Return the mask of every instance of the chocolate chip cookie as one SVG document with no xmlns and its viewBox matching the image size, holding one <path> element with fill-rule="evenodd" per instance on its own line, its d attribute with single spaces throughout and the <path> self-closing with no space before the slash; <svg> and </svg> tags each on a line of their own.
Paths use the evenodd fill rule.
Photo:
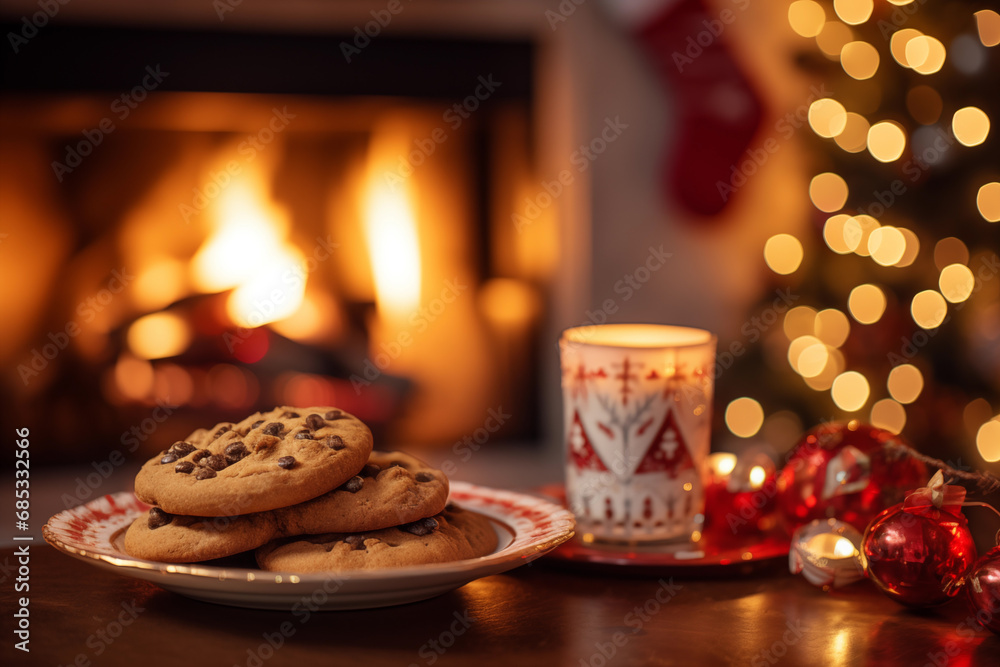
<svg viewBox="0 0 1000 667">
<path fill-rule="evenodd" d="M 330 534 L 277 540 L 260 547 L 255 554 L 258 564 L 263 570 L 297 572 L 327 572 L 351 570 L 372 570 L 460 560 L 480 557 L 493 552 L 498 544 L 497 536 L 489 519 L 480 514 L 450 504 L 443 513 L 401 526 L 368 532 Z"/>
<path fill-rule="evenodd" d="M 349 533 L 375 530 L 416 521 L 440 513 L 447 505 L 448 481 L 444 474 L 413 457 L 399 452 L 373 452 L 361 471 L 338 488 L 310 501 L 271 511 L 232 517 L 193 517 L 167 514 L 157 507 L 136 520 L 126 533 L 125 549 L 131 556 L 166 562 L 193 562 L 231 555 L 256 548 L 277 537 L 336 532 Z"/>
<path fill-rule="evenodd" d="M 158 508 L 153 508 L 133 522 L 125 534 L 124 543 L 125 552 L 134 557 L 170 563 L 184 563 L 215 559 L 254 549 L 269 541 L 275 534 L 276 526 L 273 514 L 268 512 L 231 517 L 197 517 L 167 514 Z"/>
<path fill-rule="evenodd" d="M 137 498 L 170 514 L 204 517 L 233 516 L 267 511 L 307 501 L 337 488 L 355 476 L 365 465 L 372 450 L 372 437 L 368 427 L 355 417 L 335 408 L 325 407 L 298 408 L 280 407 L 265 413 L 256 413 L 238 423 L 223 423 L 207 430 L 201 428 L 144 464 L 134 481 Z"/>
</svg>

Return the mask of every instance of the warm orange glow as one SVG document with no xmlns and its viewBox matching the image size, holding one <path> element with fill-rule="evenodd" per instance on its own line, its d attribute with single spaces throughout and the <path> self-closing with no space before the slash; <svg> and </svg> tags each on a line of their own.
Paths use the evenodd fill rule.
<svg viewBox="0 0 1000 667">
<path fill-rule="evenodd" d="M 973 105 L 959 109 L 954 113 L 952 121 L 952 128 L 955 138 L 962 144 L 969 147 L 981 144 L 985 141 L 990 129 L 990 120 L 986 113 Z"/>
<path fill-rule="evenodd" d="M 373 135 L 368 154 L 364 203 L 364 229 L 372 267 L 379 315 L 387 322 L 404 322 L 420 304 L 421 288 L 421 259 L 413 197 L 409 180 L 396 175 L 398 156 L 408 153 L 411 139 L 407 131 L 386 127 Z"/>
<path fill-rule="evenodd" d="M 802 336 L 808 336 L 814 334 L 814 329 L 817 312 L 813 308 L 806 306 L 801 306 L 790 309 L 785 316 L 783 323 L 783 331 L 790 342 Z"/>
<path fill-rule="evenodd" d="M 977 194 L 977 208 L 984 219 L 989 222 L 995 222 L 1000 221 L 1000 183 L 996 182 L 990 182 L 981 186 Z"/>
<path fill-rule="evenodd" d="M 145 312 L 161 309 L 186 295 L 187 278 L 185 264 L 178 260 L 170 258 L 163 258 L 158 260 L 153 260 L 146 264 L 138 274 L 131 290 L 131 296 L 136 306 L 140 311 Z"/>
<path fill-rule="evenodd" d="M 824 226 L 823 234 L 824 240 L 829 248 L 833 251 L 839 254 L 848 254 L 852 252 L 852 247 L 845 241 L 845 226 L 853 218 L 846 214 L 840 214 L 829 217 Z"/>
<path fill-rule="evenodd" d="M 728 452 L 717 452 L 709 455 L 708 460 L 709 467 L 715 475 L 722 477 L 729 475 L 735 468 L 737 461 L 736 455 Z"/>
<path fill-rule="evenodd" d="M 908 404 L 913 402 L 919 397 L 924 385 L 923 377 L 919 369 L 910 364 L 901 364 L 890 371 L 887 381 L 887 387 L 892 398 L 902 404 Z"/>
<path fill-rule="evenodd" d="M 873 0 L 834 0 L 834 9 L 838 17 L 845 23 L 852 25 L 856 25 L 864 23 L 870 18 L 874 7 Z"/>
<path fill-rule="evenodd" d="M 570 344 L 588 344 L 617 347 L 652 348 L 701 345 L 711 342 L 714 336 L 707 331 L 686 327 L 646 324 L 611 324 L 602 326 L 584 326 L 567 329 L 563 334 L 564 339 Z"/>
<path fill-rule="evenodd" d="M 871 126 L 868 133 L 867 143 L 869 151 L 873 157 L 881 162 L 891 162 L 897 160 L 902 154 L 906 145 L 906 134 L 898 124 L 892 121 L 882 121 Z"/>
<path fill-rule="evenodd" d="M 870 126 L 865 117 L 857 113 L 851 112 L 846 112 L 845 126 L 842 132 L 835 137 L 835 142 L 845 151 L 851 153 L 857 153 L 865 150 L 867 146 L 867 137 Z"/>
<path fill-rule="evenodd" d="M 947 304 L 943 296 L 935 290 L 924 290 L 913 297 L 911 304 L 911 314 L 917 325 L 925 329 L 933 329 L 941 325 L 947 313 Z"/>
<path fill-rule="evenodd" d="M 840 55 L 842 67 L 847 74 L 856 80 L 863 80 L 871 78 L 876 72 L 879 66 L 880 59 L 877 49 L 869 43 L 864 41 L 853 41 L 844 45 Z"/>
<path fill-rule="evenodd" d="M 820 4 L 812 0 L 797 0 L 789 5 L 788 12 L 789 24 L 798 35 L 805 37 L 815 37 L 821 32 L 825 22 L 825 11 Z"/>
<path fill-rule="evenodd" d="M 905 228 L 898 228 L 901 233 L 904 237 L 906 245 L 904 252 L 901 258 L 896 262 L 895 266 L 902 268 L 912 265 L 919 253 L 920 245 L 919 239 L 912 230 Z"/>
<path fill-rule="evenodd" d="M 849 297 L 848 304 L 851 315 L 861 324 L 872 324 L 880 319 L 885 310 L 887 303 L 884 293 L 879 287 L 871 284 L 863 284 L 853 289 Z"/>
<path fill-rule="evenodd" d="M 330 343 L 343 333 L 343 324 L 338 306 L 326 292 L 318 290 L 307 292 L 298 309 L 287 318 L 271 323 L 270 327 L 278 333 L 288 338 L 302 342 L 315 343 Z"/>
<path fill-rule="evenodd" d="M 873 260 L 882 266 L 889 266 L 896 265 L 902 258 L 906 249 L 906 239 L 901 231 L 894 227 L 884 226 L 872 231 L 868 240 L 868 250 Z"/>
<path fill-rule="evenodd" d="M 840 134 L 846 126 L 846 111 L 842 104 L 832 98 L 825 98 L 814 101 L 810 106 L 808 113 L 808 122 L 816 134 L 825 138 L 832 138 Z"/>
<path fill-rule="evenodd" d="M 849 194 L 847 184 L 841 176 L 832 172 L 826 172 L 815 175 L 810 183 L 809 190 L 810 199 L 819 210 L 830 213 L 837 211 L 843 207 Z"/>
<path fill-rule="evenodd" d="M 834 381 L 831 388 L 831 393 L 834 403 L 841 409 L 847 412 L 853 412 L 861 409 L 868 400 L 870 393 L 870 388 L 867 380 L 862 374 L 855 371 L 841 373 Z"/>
<path fill-rule="evenodd" d="M 796 237 L 789 234 L 777 234 L 768 239 L 764 248 L 764 255 L 765 261 L 771 270 L 781 275 L 787 275 L 795 272 L 799 267 L 803 258 L 803 248 L 801 243 Z"/>
<path fill-rule="evenodd" d="M 485 315 L 499 326 L 512 329 L 525 327 L 535 320 L 541 307 L 541 300 L 536 290 L 527 282 L 506 278 L 494 278 L 484 284 L 479 295 L 480 302 Z"/>
<path fill-rule="evenodd" d="M 128 328 L 127 341 L 130 349 L 136 356 L 147 359 L 155 359 L 169 357 L 179 354 L 186 349 L 191 339 L 191 332 L 187 323 L 184 319 L 173 313 L 161 312 L 139 318 Z"/>
<path fill-rule="evenodd" d="M 892 433 L 897 434 L 901 432 L 906 422 L 906 412 L 904 407 L 899 403 L 892 399 L 882 399 L 874 404 L 871 410 L 870 421 L 873 426 L 884 429 Z"/>
<path fill-rule="evenodd" d="M 817 45 L 826 56 L 832 59 L 838 59 L 844 45 L 852 41 L 854 37 L 853 32 L 848 26 L 837 20 L 829 21 L 823 26 L 821 31 L 816 37 Z"/>
<path fill-rule="evenodd" d="M 938 72 L 944 64 L 946 57 L 946 51 L 944 46 L 938 39 L 925 35 L 921 35 L 909 40 L 906 44 L 905 50 L 907 65 L 919 73 L 926 75 Z"/>
<path fill-rule="evenodd" d="M 1000 422 L 992 420 L 983 424 L 977 433 L 976 440 L 978 451 L 985 461 L 990 462 L 1000 461 Z"/>
<path fill-rule="evenodd" d="M 842 346 L 846 341 L 850 332 L 850 324 L 846 315 L 840 310 L 831 308 L 818 312 L 815 317 L 815 335 L 824 343 L 834 348 Z"/>
<path fill-rule="evenodd" d="M 749 397 L 741 397 L 730 402 L 725 411 L 725 422 L 731 432 L 739 437 L 746 438 L 754 436 L 759 430 L 764 420 L 763 410 L 759 402 Z"/>
<path fill-rule="evenodd" d="M 245 171 L 234 179 L 213 204 L 210 217 L 214 222 L 214 231 L 197 252 L 192 262 L 192 280 L 196 288 L 204 292 L 213 292 L 234 289 L 227 302 L 227 313 L 236 324 L 247 327 L 255 327 L 287 317 L 297 310 L 302 298 L 306 281 L 299 271 L 304 259 L 303 253 L 286 240 L 289 226 L 286 212 L 276 204 L 263 198 L 268 189 L 262 174 Z M 290 281 L 288 276 L 300 276 Z"/>
<path fill-rule="evenodd" d="M 909 28 L 905 28 L 893 33 L 890 42 L 890 49 L 894 59 L 903 67 L 911 67 L 906 56 L 906 49 L 909 42 L 918 37 L 922 36 L 922 33 L 917 30 Z"/>
<path fill-rule="evenodd" d="M 971 270 L 963 264 L 956 264 L 947 265 L 941 272 L 939 279 L 939 289 L 945 299 L 951 303 L 960 303 L 971 297 L 975 284 L 975 279 Z"/>
<path fill-rule="evenodd" d="M 126 398 L 135 401 L 141 401 L 148 397 L 153 387 L 154 375 L 152 366 L 148 361 L 136 358 L 130 355 L 124 354 L 117 361 L 114 368 L 114 375 L 116 388 L 119 393 Z"/>
<path fill-rule="evenodd" d="M 992 47 L 1000 44 L 1000 14 L 992 10 L 981 10 L 975 13 L 979 36 L 983 46 Z"/>
<path fill-rule="evenodd" d="M 869 242 L 871 234 L 881 226 L 875 218 L 862 214 L 850 218 L 844 223 L 843 234 L 844 243 L 850 250 L 863 257 L 869 256 Z"/>
</svg>

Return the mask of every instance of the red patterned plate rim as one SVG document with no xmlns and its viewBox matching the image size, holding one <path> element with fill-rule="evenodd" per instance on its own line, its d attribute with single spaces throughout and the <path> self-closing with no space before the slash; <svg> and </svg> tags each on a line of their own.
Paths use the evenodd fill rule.
<svg viewBox="0 0 1000 667">
<path fill-rule="evenodd" d="M 538 558 L 574 536 L 575 519 L 569 511 L 547 500 L 531 495 L 455 481 L 451 483 L 450 499 L 467 508 L 484 514 L 512 534 L 510 541 L 491 554 L 476 559 L 374 571 L 350 571 L 337 574 L 353 580 L 380 580 L 465 571 L 488 571 L 498 573 Z M 115 545 L 115 537 L 149 507 L 130 492 L 119 492 L 98 498 L 77 507 L 57 513 L 43 526 L 43 537 L 52 546 L 75 557 L 100 561 L 116 567 L 209 578 L 214 581 L 227 579 L 268 584 L 321 582 L 329 578 L 326 574 L 303 574 L 288 578 L 258 569 L 223 567 L 200 564 L 171 564 L 131 557 Z"/>
</svg>

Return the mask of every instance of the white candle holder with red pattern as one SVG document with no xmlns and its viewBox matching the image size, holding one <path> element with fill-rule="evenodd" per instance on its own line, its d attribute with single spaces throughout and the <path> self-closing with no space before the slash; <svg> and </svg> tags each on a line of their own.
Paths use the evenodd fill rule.
<svg viewBox="0 0 1000 667">
<path fill-rule="evenodd" d="M 716 337 L 706 330 L 646 323 L 575 327 L 564 332 L 560 342 L 567 461 L 566 476 L 566 501 L 575 515 L 584 542 L 689 542 L 704 520 L 704 465 L 709 451 Z"/>
</svg>

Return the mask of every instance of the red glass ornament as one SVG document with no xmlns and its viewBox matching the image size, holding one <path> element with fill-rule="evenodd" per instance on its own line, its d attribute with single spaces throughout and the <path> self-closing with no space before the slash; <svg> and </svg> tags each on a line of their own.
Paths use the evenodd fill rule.
<svg viewBox="0 0 1000 667">
<path fill-rule="evenodd" d="M 898 435 L 855 421 L 845 423 L 831 423 L 823 424 L 809 431 L 793 449 L 778 478 L 778 505 L 789 532 L 816 519 L 838 518 L 863 532 L 872 519 L 887 507 L 902 501 L 907 492 L 923 485 L 929 476 L 925 463 L 906 455 L 901 446 L 907 444 Z"/>
<path fill-rule="evenodd" d="M 884 511 L 870 524 L 863 537 L 860 558 L 866 574 L 888 597 L 902 604 L 912 606 L 930 606 L 944 603 L 958 593 L 961 584 L 976 560 L 976 550 L 964 516 L 959 509 L 928 507 L 906 507 L 901 503 Z"/>
<path fill-rule="evenodd" d="M 978 623 L 982 626 L 1000 635 L 1000 545 L 985 554 L 976 562 L 967 578 L 965 588 L 967 601 Z"/>
</svg>

